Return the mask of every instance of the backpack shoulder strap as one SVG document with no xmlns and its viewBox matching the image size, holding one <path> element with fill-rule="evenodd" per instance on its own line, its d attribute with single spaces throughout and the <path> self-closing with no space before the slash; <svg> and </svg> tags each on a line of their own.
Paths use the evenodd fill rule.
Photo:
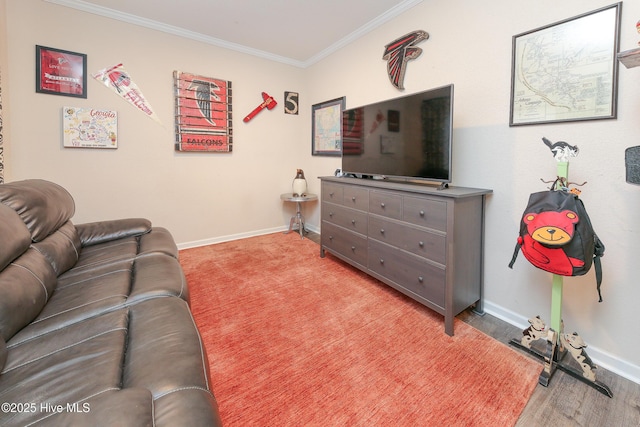
<svg viewBox="0 0 640 427">
<path fill-rule="evenodd" d="M 602 271 L 601 258 L 604 254 L 605 246 L 594 232 L 595 246 L 593 264 L 595 269 L 597 289 L 599 297 L 599 302 L 603 301 L 601 293 Z"/>
<path fill-rule="evenodd" d="M 522 245 L 522 241 L 520 236 L 518 239 L 518 241 L 515 246 L 511 261 L 510 260 L 509 267 L 510 268 L 512 269 L 518 255 L 520 249 Z"/>
</svg>

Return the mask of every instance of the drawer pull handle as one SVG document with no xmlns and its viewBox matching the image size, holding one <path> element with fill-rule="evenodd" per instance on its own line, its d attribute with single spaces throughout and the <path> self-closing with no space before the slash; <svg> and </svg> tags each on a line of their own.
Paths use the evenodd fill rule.
<svg viewBox="0 0 640 427">
<path fill-rule="evenodd" d="M 356 201 L 356 197 L 354 196 L 352 196 L 352 201 L 356 202 L 354 201 Z"/>
<path fill-rule="evenodd" d="M 419 244 L 420 247 L 424 247 L 424 242 L 422 241 L 420 241 Z"/>
<path fill-rule="evenodd" d="M 382 227 L 382 229 L 380 229 L 380 233 L 383 234 L 385 233 L 385 231 Z"/>
<path fill-rule="evenodd" d="M 331 241 L 332 241 L 334 237 L 331 235 L 329 237 L 330 242 Z"/>
<path fill-rule="evenodd" d="M 384 259 L 380 259 L 380 264 L 384 264 Z"/>
<path fill-rule="evenodd" d="M 422 276 L 419 276 L 418 279 L 419 282 L 422 283 L 423 283 L 424 279 Z"/>
<path fill-rule="evenodd" d="M 356 248 L 357 247 L 353 246 L 352 245 L 351 250 L 355 252 Z"/>
<path fill-rule="evenodd" d="M 332 217 L 333 217 L 334 213 L 333 212 L 329 212 L 329 216 Z"/>
<path fill-rule="evenodd" d="M 329 195 L 331 197 L 333 197 L 335 193 L 334 192 L 330 192 Z"/>
<path fill-rule="evenodd" d="M 356 219 L 351 219 L 353 220 L 351 221 L 354 226 L 356 221 L 354 220 Z"/>
<path fill-rule="evenodd" d="M 419 213 L 420 216 L 423 217 L 424 217 L 425 213 L 422 209 Z"/>
<path fill-rule="evenodd" d="M 385 208 L 385 203 L 383 202 L 381 203 L 380 204 L 381 208 Z"/>
</svg>

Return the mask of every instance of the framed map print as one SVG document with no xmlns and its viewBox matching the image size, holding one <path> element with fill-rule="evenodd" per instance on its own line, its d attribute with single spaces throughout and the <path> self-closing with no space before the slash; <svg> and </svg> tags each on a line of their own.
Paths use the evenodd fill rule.
<svg viewBox="0 0 640 427">
<path fill-rule="evenodd" d="M 70 107 L 63 107 L 63 147 L 88 148 L 109 148 L 113 149 L 117 148 L 118 139 L 117 134 L 117 111 L 88 108 Z"/>
<path fill-rule="evenodd" d="M 558 122 L 617 118 L 617 93 L 619 30 L 621 2 L 597 10 L 518 35 L 513 37 L 510 120 L 510 126 Z"/>
<path fill-rule="evenodd" d="M 342 112 L 345 106 L 345 98 L 343 97 L 320 103 L 312 106 L 312 155 L 341 156 L 342 152 Z"/>
</svg>

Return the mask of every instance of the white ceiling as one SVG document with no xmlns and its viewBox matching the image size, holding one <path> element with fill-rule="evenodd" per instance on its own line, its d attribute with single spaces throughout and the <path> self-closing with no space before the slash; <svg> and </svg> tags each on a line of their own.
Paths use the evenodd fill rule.
<svg viewBox="0 0 640 427">
<path fill-rule="evenodd" d="M 170 33 L 301 67 L 308 66 L 409 9 L 423 0 L 178 0 L 43 0 L 56 4 Z"/>
</svg>

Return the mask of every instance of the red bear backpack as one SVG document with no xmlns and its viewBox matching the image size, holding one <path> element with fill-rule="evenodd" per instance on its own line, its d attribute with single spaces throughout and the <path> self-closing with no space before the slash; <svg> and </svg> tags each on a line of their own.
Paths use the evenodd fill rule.
<svg viewBox="0 0 640 427">
<path fill-rule="evenodd" d="M 586 274 L 593 264 L 596 272 L 596 283 L 600 303 L 602 299 L 600 287 L 602 280 L 601 258 L 604 254 L 605 247 L 596 234 L 593 228 L 583 203 L 577 195 L 564 190 L 552 190 L 532 193 L 522 217 L 517 242 L 509 267 L 512 269 L 520 249 L 528 261 L 538 268 L 556 274 L 564 276 L 578 276 Z"/>
</svg>

